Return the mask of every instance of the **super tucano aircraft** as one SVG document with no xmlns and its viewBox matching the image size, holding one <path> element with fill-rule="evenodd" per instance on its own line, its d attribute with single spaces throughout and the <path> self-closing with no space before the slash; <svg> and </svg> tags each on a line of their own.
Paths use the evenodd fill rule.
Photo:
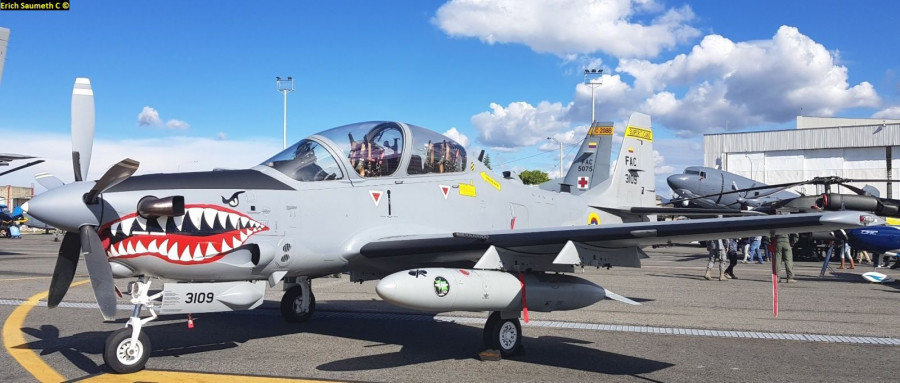
<svg viewBox="0 0 900 383">
<path fill-rule="evenodd" d="M 655 205 L 651 123 L 648 115 L 634 113 L 628 121 L 616 166 L 607 180 L 593 184 L 579 195 L 542 190 L 492 172 L 454 140 L 418 126 L 396 122 L 363 122 L 326 130 L 302 140 L 251 169 L 133 176 L 139 164 L 129 158 L 113 166 L 98 181 L 85 181 L 93 129 L 93 94 L 88 79 L 78 78 L 72 99 L 73 155 L 76 182 L 65 185 L 52 175 L 39 179 L 49 190 L 28 202 L 24 209 L 40 220 L 67 230 L 51 283 L 48 306 L 58 306 L 70 285 L 80 253 L 84 254 L 94 293 L 106 321 L 116 317 L 116 290 L 113 278 L 136 278 L 128 287 L 134 309 L 125 327 L 114 332 L 105 340 L 104 360 L 113 371 L 125 373 L 142 369 L 152 349 L 142 327 L 161 314 L 184 314 L 253 309 L 262 303 L 266 286 L 283 282 L 282 314 L 288 322 L 303 322 L 315 312 L 311 279 L 345 271 L 356 282 L 380 279 L 375 290 L 385 301 L 404 307 L 429 311 L 491 311 L 483 331 L 485 347 L 509 356 L 519 350 L 522 337 L 519 316 L 528 320 L 528 311 L 576 310 L 607 298 L 638 304 L 570 274 L 578 265 L 639 267 L 643 246 L 681 241 L 788 232 L 851 228 L 881 223 L 873 214 L 850 212 L 659 222 L 641 210 Z M 160 293 L 148 295 L 153 277 L 178 281 L 164 284 Z"/>
</svg>

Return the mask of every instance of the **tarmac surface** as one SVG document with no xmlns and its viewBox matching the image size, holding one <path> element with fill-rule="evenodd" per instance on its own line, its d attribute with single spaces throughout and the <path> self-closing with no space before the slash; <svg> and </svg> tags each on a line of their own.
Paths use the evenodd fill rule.
<svg viewBox="0 0 900 383">
<path fill-rule="evenodd" d="M 105 336 L 124 325 L 131 310 L 123 297 L 117 322 L 103 323 L 94 301 L 83 262 L 63 305 L 51 311 L 38 296 L 48 288 L 59 243 L 50 235 L 32 235 L 19 240 L 0 239 L 0 319 L 3 323 L 4 352 L 0 353 L 0 376 L 5 381 L 279 381 L 286 379 L 393 382 L 651 381 L 658 382 L 896 381 L 893 361 L 900 350 L 900 283 L 879 285 L 866 282 L 859 276 L 873 267 L 863 264 L 852 270 L 831 270 L 820 279 L 821 263 L 795 262 L 796 284 L 779 284 L 779 316 L 773 318 L 770 264 L 738 264 L 735 273 L 740 280 L 708 281 L 702 278 L 706 263 L 705 249 L 693 245 L 646 249 L 650 257 L 641 269 L 589 269 L 575 274 L 643 304 L 635 307 L 607 299 L 582 310 L 548 313 L 530 313 L 530 323 L 523 324 L 524 354 L 497 362 L 479 361 L 482 327 L 487 313 L 454 312 L 435 315 L 401 309 L 382 302 L 374 292 L 375 283 L 353 284 L 346 277 L 317 279 L 312 284 L 317 300 L 317 314 L 306 324 L 286 324 L 279 314 L 280 285 L 268 290 L 265 305 L 253 311 L 196 315 L 194 329 L 187 329 L 185 316 L 162 317 L 144 327 L 154 348 L 145 371 L 130 375 L 113 375 L 101 361 Z M 899 280 L 900 270 L 878 269 Z M 128 281 L 116 280 L 121 291 Z"/>
</svg>

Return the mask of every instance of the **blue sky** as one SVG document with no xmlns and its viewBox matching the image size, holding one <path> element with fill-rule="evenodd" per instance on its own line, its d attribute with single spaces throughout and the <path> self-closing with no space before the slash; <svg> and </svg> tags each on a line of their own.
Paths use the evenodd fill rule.
<svg viewBox="0 0 900 383">
<path fill-rule="evenodd" d="M 0 131 L 6 152 L 39 155 L 48 162 L 18 174 L 5 176 L 1 183 L 30 185 L 33 172 L 49 170 L 64 180 L 71 180 L 68 139 L 70 90 L 75 77 L 90 77 L 95 91 L 97 139 L 90 177 L 98 177 L 109 165 L 127 155 L 140 160 L 143 173 L 253 166 L 281 149 L 282 98 L 275 90 L 274 76 L 294 76 L 297 90 L 288 96 L 288 142 L 331 127 L 366 120 L 396 120 L 463 135 L 471 150 L 487 149 L 498 169 L 555 171 L 559 155 L 546 136 L 577 144 L 590 120 L 590 89 L 581 84 L 585 67 L 601 67 L 607 74 L 597 92 L 597 120 L 614 120 L 619 128 L 633 110 L 651 114 L 656 135 L 658 189 L 665 195 L 664 176 L 702 162 L 702 133 L 728 131 L 792 128 L 797 114 L 848 117 L 900 118 L 900 62 L 896 48 L 900 40 L 890 27 L 900 10 L 900 2 L 788 1 L 517 1 L 391 1 L 275 2 L 94 1 L 74 0 L 69 12 L 0 12 L 0 26 L 12 30 L 0 90 Z"/>
</svg>

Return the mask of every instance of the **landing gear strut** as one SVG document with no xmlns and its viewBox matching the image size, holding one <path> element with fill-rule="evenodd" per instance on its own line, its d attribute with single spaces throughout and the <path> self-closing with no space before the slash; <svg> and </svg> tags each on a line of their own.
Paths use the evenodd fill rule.
<svg viewBox="0 0 900 383">
<path fill-rule="evenodd" d="M 285 280 L 285 292 L 282 298 L 280 307 L 283 318 L 288 322 L 296 323 L 308 321 L 315 311 L 315 297 L 311 290 L 311 284 L 309 278 L 305 277 L 299 277 L 292 280 Z"/>
<path fill-rule="evenodd" d="M 114 331 L 106 340 L 103 355 L 103 360 L 114 372 L 123 374 L 136 372 L 144 368 L 152 349 L 149 339 L 145 333 L 141 332 L 142 326 L 157 318 L 157 314 L 151 305 L 151 302 L 161 297 L 163 293 L 158 293 L 151 296 L 147 295 L 151 283 L 138 280 L 130 285 L 131 302 L 134 306 L 133 312 L 127 323 L 125 328 Z M 147 318 L 140 319 L 141 308 L 146 308 L 151 316 Z M 131 326 L 130 330 L 127 326 Z"/>
<path fill-rule="evenodd" d="M 502 357 L 507 357 L 517 354 L 521 349 L 521 340 L 522 338 L 521 325 L 518 318 L 518 312 L 508 314 L 494 311 L 488 318 L 483 333 L 484 347 L 487 349 L 495 349 L 500 351 Z"/>
</svg>

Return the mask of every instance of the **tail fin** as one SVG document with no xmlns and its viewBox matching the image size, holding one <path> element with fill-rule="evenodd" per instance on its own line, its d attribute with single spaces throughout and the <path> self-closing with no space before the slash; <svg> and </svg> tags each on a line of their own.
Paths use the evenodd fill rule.
<svg viewBox="0 0 900 383">
<path fill-rule="evenodd" d="M 579 195 L 608 179 L 610 170 L 610 157 L 613 134 L 613 122 L 594 122 L 590 129 L 563 181 L 563 192 L 567 186 L 571 194 Z"/>
<path fill-rule="evenodd" d="M 602 183 L 609 178 L 611 149 L 613 134 L 613 122 L 595 122 L 590 128 L 571 166 L 563 179 L 555 179 L 539 185 L 541 189 L 568 193 L 579 195 Z"/>
<path fill-rule="evenodd" d="M 633 113 L 627 124 L 621 148 L 611 177 L 600 186 L 591 190 L 584 194 L 589 200 L 589 205 L 615 208 L 646 207 L 655 206 L 655 198 L 653 150 L 653 136 L 650 116 L 642 113 Z"/>
</svg>

